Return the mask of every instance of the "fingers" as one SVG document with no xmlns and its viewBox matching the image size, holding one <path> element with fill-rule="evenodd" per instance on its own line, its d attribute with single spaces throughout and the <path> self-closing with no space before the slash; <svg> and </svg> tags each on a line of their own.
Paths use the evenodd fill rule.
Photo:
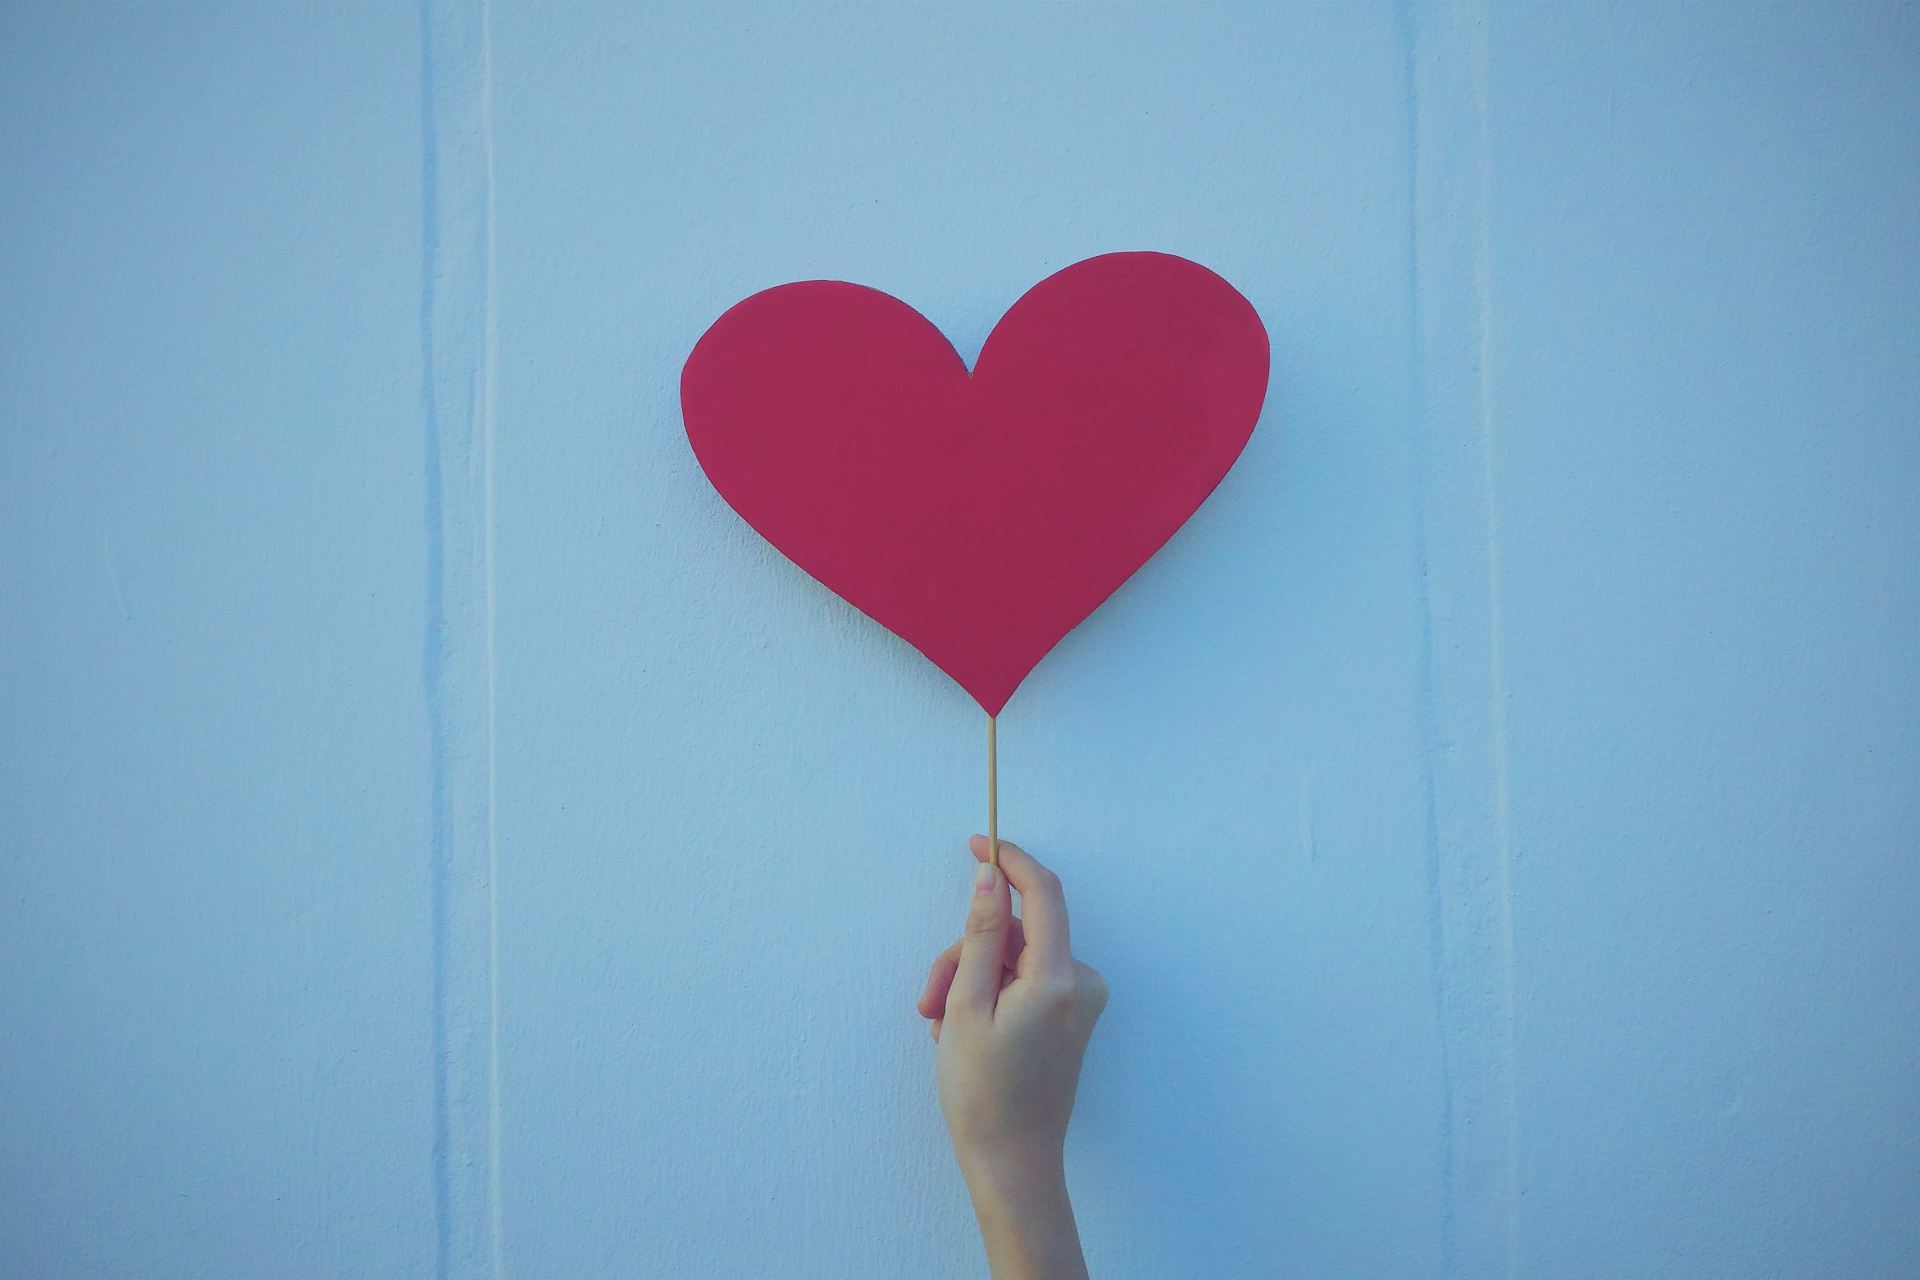
<svg viewBox="0 0 1920 1280">
<path fill-rule="evenodd" d="M 999 844 L 1000 864 L 1006 878 L 1021 894 L 1025 942 L 1038 964 L 1040 972 L 1063 976 L 1071 970 L 1072 962 L 1067 911 L 1060 882 L 1056 875 L 1019 847 L 1003 840 Z M 989 856 L 988 842 L 985 836 L 975 835 L 970 839 L 970 848 L 976 858 L 985 863 Z"/>
<path fill-rule="evenodd" d="M 916 1006 L 923 1017 L 938 1018 L 942 1013 L 963 943 L 957 941 L 934 958 L 926 984 Z M 1002 967 L 1009 972 L 1015 970 L 1018 960 L 1024 949 L 1024 934 L 1021 920 L 1017 916 L 1011 921 Z"/>
<path fill-rule="evenodd" d="M 938 955 L 933 962 L 926 985 L 916 1005 L 918 1011 L 923 1017 L 937 1019 L 943 1014 L 948 992 L 957 968 L 961 944 L 957 943 Z"/>
<path fill-rule="evenodd" d="M 971 902 L 955 973 L 947 996 L 946 1017 L 953 1017 L 958 1011 L 990 1015 L 1002 983 L 1005 955 L 1012 922 L 1011 897 L 1006 877 L 985 864 L 977 870 Z"/>
</svg>

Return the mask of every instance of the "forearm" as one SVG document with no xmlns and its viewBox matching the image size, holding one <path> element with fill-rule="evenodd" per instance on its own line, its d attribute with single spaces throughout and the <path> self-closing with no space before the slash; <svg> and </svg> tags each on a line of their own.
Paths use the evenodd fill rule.
<svg viewBox="0 0 1920 1280">
<path fill-rule="evenodd" d="M 1088 1280 L 1086 1269 L 1062 1167 L 1055 1165 L 1027 1171 L 970 1171 L 967 1177 L 993 1280 Z"/>
</svg>

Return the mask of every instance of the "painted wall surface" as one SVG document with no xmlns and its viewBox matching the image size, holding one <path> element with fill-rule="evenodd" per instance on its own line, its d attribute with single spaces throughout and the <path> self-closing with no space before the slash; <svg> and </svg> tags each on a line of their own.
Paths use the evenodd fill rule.
<svg viewBox="0 0 1920 1280">
<path fill-rule="evenodd" d="M 434 1264 L 430 766 L 420 662 L 427 611 L 420 413 L 421 165 L 418 17 L 239 4 L 128 7 L 7 4 L 0 14 L 0 1276 L 428 1275 Z"/>
<path fill-rule="evenodd" d="M 933 1096 L 930 1041 L 911 1005 L 931 955 L 957 932 L 983 799 L 982 717 L 934 668 L 790 567 L 706 487 L 677 417 L 678 366 L 706 324 L 738 297 L 786 279 L 846 277 L 908 299 L 973 357 L 1004 307 L 1041 276 L 1095 252 L 1163 248 L 1218 269 L 1260 308 L 1275 351 L 1269 408 L 1243 459 L 1188 527 L 1028 680 L 1000 726 L 1002 828 L 1061 869 L 1081 950 L 1114 991 L 1085 1069 L 1068 1166 L 1095 1276 L 1899 1276 L 1920 1267 L 1920 504 L 1920 15 L 1912 7 L 1340 6 L 712 9 L 428 0 L 422 12 L 383 6 L 8 6 L 0 21 L 0 1276 L 888 1276 L 984 1273 Z"/>
</svg>

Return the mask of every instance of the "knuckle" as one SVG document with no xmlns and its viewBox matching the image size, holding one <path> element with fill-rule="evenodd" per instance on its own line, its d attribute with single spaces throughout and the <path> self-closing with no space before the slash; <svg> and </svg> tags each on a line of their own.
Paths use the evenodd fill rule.
<svg viewBox="0 0 1920 1280">
<path fill-rule="evenodd" d="M 1109 990 L 1106 980 L 1098 971 L 1083 963 L 1077 963 L 1079 986 L 1084 998 L 1089 1005 L 1097 1010 L 1103 1008 L 1107 1002 Z"/>
<path fill-rule="evenodd" d="M 1039 992 L 1042 1004 L 1060 1014 L 1079 1003 L 1079 992 L 1072 983 L 1042 983 Z"/>
<path fill-rule="evenodd" d="M 1072 975 L 1042 978 L 1039 982 L 1035 994 L 1041 1003 L 1051 1010 L 1064 1011 L 1075 1006 L 1079 999 L 1079 985 Z"/>
<path fill-rule="evenodd" d="M 970 938 L 981 938 L 995 934 L 1002 927 L 998 916 L 988 913 L 976 912 L 969 916 L 965 925 L 965 933 Z"/>
</svg>

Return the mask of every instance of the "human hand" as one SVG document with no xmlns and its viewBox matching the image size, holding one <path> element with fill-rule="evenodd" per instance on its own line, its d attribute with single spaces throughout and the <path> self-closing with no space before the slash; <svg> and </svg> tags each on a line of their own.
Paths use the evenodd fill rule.
<svg viewBox="0 0 1920 1280">
<path fill-rule="evenodd" d="M 987 840 L 975 835 L 970 848 L 980 864 L 963 937 L 936 958 L 917 1008 L 932 1024 L 939 1095 L 959 1164 L 974 1199 L 996 1276 L 1084 1275 L 1064 1183 L 1064 1142 L 1086 1045 L 1108 997 L 1103 978 L 1071 954 L 1065 901 L 1058 878 L 1025 851 L 1003 841 L 1000 846 L 1001 875 L 987 864 Z M 1020 891 L 1024 917 L 1013 917 L 1009 882 Z"/>
</svg>

